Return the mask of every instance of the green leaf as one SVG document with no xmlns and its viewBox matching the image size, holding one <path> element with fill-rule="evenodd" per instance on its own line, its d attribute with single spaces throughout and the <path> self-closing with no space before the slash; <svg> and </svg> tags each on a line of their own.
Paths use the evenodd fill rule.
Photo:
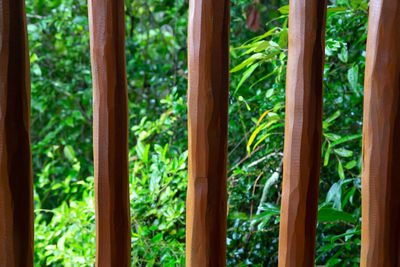
<svg viewBox="0 0 400 267">
<path fill-rule="evenodd" d="M 245 103 L 246 107 L 248 111 L 251 111 L 251 109 L 246 100 L 241 96 L 239 96 L 238 99 L 239 101 Z"/>
<path fill-rule="evenodd" d="M 346 7 L 328 7 L 327 10 L 328 14 L 329 13 L 344 12 L 348 10 L 348 8 Z"/>
<path fill-rule="evenodd" d="M 228 214 L 229 218 L 229 219 L 233 219 L 248 220 L 249 219 L 249 215 L 248 214 L 244 212 L 234 211 L 235 212 L 231 212 Z"/>
<path fill-rule="evenodd" d="M 337 110 L 337 111 L 326 119 L 325 120 L 324 122 L 329 123 L 330 123 L 338 118 L 341 114 L 340 110 Z"/>
<path fill-rule="evenodd" d="M 266 49 L 269 45 L 269 42 L 267 41 L 258 41 L 260 42 L 256 42 L 248 45 L 246 45 L 250 48 L 245 51 L 245 52 L 240 55 L 240 57 L 246 55 L 256 52 L 261 52 L 262 50 Z M 265 44 L 266 45 L 264 49 L 263 49 L 262 48 Z M 261 49 L 258 49 L 260 47 Z"/>
<path fill-rule="evenodd" d="M 255 43 L 269 36 L 277 34 L 278 27 L 275 27 L 273 28 L 267 32 L 259 36 L 257 36 L 247 41 L 247 44 L 234 48 L 235 50 L 247 48 L 254 46 L 254 42 Z M 250 44 L 248 43 L 251 42 Z"/>
<path fill-rule="evenodd" d="M 270 44 L 269 45 L 269 41 L 263 41 L 259 43 L 256 47 L 254 51 L 257 52 L 259 52 L 266 49 Z"/>
<path fill-rule="evenodd" d="M 71 162 L 75 162 L 76 161 L 76 157 L 74 149 L 70 145 L 66 145 L 64 148 L 64 154 L 67 159 Z"/>
<path fill-rule="evenodd" d="M 341 138 L 342 137 L 336 134 L 330 133 L 324 133 L 324 135 L 327 139 L 331 141 L 335 141 Z"/>
<path fill-rule="evenodd" d="M 231 73 L 236 72 L 246 67 L 251 64 L 255 61 L 263 58 L 265 55 L 261 53 L 256 53 L 258 54 L 255 54 L 245 60 L 230 71 Z"/>
<path fill-rule="evenodd" d="M 357 91 L 358 89 L 358 74 L 359 70 L 358 65 L 351 67 L 348 71 L 347 77 L 351 87 L 354 91 Z"/>
<path fill-rule="evenodd" d="M 347 169 L 351 169 L 355 167 L 357 165 L 357 161 L 355 160 L 353 160 L 351 161 L 347 163 L 346 163 L 344 167 Z"/>
<path fill-rule="evenodd" d="M 148 157 L 150 146 L 149 144 L 145 145 L 145 144 L 139 141 L 138 141 L 136 149 L 138 155 L 140 159 L 142 159 L 144 163 L 147 163 L 148 161 Z"/>
<path fill-rule="evenodd" d="M 288 42 L 288 29 L 284 29 L 280 32 L 279 37 L 279 44 L 280 48 L 285 49 L 283 48 L 287 48 Z"/>
<path fill-rule="evenodd" d="M 40 66 L 37 64 L 33 64 L 31 68 L 32 73 L 37 76 L 39 77 L 42 76 L 42 72 Z"/>
<path fill-rule="evenodd" d="M 163 241 L 163 234 L 161 233 L 156 234 L 151 240 L 151 243 L 154 244 L 155 244 L 161 241 L 162 239 Z"/>
<path fill-rule="evenodd" d="M 329 162 L 329 161 L 331 146 L 329 145 L 325 153 L 324 162 L 324 166 L 327 166 Z"/>
<path fill-rule="evenodd" d="M 253 65 L 244 72 L 242 77 L 235 91 L 235 93 L 237 92 L 242 85 L 251 75 L 254 71 L 254 70 L 260 65 L 256 63 L 256 64 Z"/>
<path fill-rule="evenodd" d="M 343 47 L 341 50 L 341 51 L 338 55 L 338 57 L 342 62 L 347 63 L 348 61 L 348 52 L 347 47 Z"/>
<path fill-rule="evenodd" d="M 351 135 L 343 137 L 331 143 L 332 148 L 333 147 L 340 144 L 345 143 L 349 141 L 350 141 L 361 138 L 362 136 L 362 134 L 354 134 L 356 135 Z"/>
<path fill-rule="evenodd" d="M 267 122 L 260 124 L 253 132 L 250 137 L 247 145 L 247 151 L 249 155 L 251 152 L 251 145 L 257 136 L 260 131 L 266 128 L 267 128 Z"/>
<path fill-rule="evenodd" d="M 274 89 L 268 89 L 266 93 L 266 98 L 270 98 L 273 94 L 274 93 Z"/>
<path fill-rule="evenodd" d="M 273 125 L 278 121 L 279 121 L 279 116 L 275 115 L 273 115 L 273 113 L 270 113 L 270 115 L 272 114 L 272 116 L 269 117 L 269 121 L 263 123 L 256 127 L 256 128 L 251 135 L 247 144 L 247 151 L 250 155 L 251 151 L 251 146 L 257 136 L 259 132 L 265 129 L 267 129 Z M 267 136 L 263 137 L 266 138 Z M 258 143 L 257 144 L 258 146 Z"/>
<path fill-rule="evenodd" d="M 283 6 L 277 10 L 282 14 L 285 14 L 283 15 L 289 14 L 289 5 L 284 5 L 286 6 Z"/>
<path fill-rule="evenodd" d="M 343 167 L 341 162 L 338 158 L 338 172 L 339 176 L 342 180 L 346 178 L 345 177 Z"/>
<path fill-rule="evenodd" d="M 150 187 L 149 185 L 150 193 L 151 191 L 153 197 L 157 197 L 155 196 L 160 192 L 158 192 L 160 187 L 160 183 L 161 177 L 159 173 L 155 172 L 151 174 L 150 181 Z"/>
<path fill-rule="evenodd" d="M 341 192 L 342 181 L 339 182 L 335 183 L 330 187 L 330 188 L 327 194 L 326 200 L 325 201 L 326 203 L 333 202 L 334 207 L 338 209 L 341 209 L 341 198 L 342 190 Z"/>
<path fill-rule="evenodd" d="M 351 157 L 353 155 L 353 151 L 348 150 L 343 148 L 340 148 L 338 149 L 333 150 L 340 156 L 343 157 Z"/>
<path fill-rule="evenodd" d="M 258 209 L 257 213 L 253 218 L 251 225 L 253 225 L 261 221 L 260 220 L 264 221 L 258 225 L 258 229 L 261 230 L 266 223 L 274 216 L 276 216 L 280 214 L 280 207 L 274 204 L 270 203 L 263 203 L 262 205 L 258 207 Z"/>
<path fill-rule="evenodd" d="M 350 223 L 355 223 L 356 221 L 354 217 L 350 214 L 346 212 L 337 210 L 332 208 L 324 207 L 323 207 L 318 210 L 318 222 L 338 222 L 340 221 Z"/>
<path fill-rule="evenodd" d="M 259 144 L 272 134 L 273 133 L 268 133 L 264 135 L 254 144 L 253 149 L 254 151 L 258 146 Z"/>
</svg>

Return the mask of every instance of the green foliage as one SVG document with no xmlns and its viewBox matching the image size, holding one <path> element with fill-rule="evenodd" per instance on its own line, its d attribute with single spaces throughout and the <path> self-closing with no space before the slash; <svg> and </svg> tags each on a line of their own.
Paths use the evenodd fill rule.
<svg viewBox="0 0 400 267">
<path fill-rule="evenodd" d="M 92 99 L 87 8 L 86 0 L 27 0 L 28 26 L 30 46 L 32 85 L 32 133 L 35 203 L 35 266 L 93 266 L 95 251 L 92 140 Z M 188 0 L 135 0 L 126 2 L 126 42 L 130 129 L 129 136 L 130 191 L 132 226 L 132 265 L 137 266 L 183 266 L 185 259 L 185 208 L 187 177 L 187 129 L 186 124 L 187 56 L 186 37 Z M 228 194 L 229 198 L 227 261 L 229 266 L 274 265 L 277 261 L 285 106 L 285 86 L 288 36 L 287 20 L 288 10 L 287 1 L 263 0 L 258 6 L 262 20 L 259 32 L 253 33 L 246 27 L 246 11 L 252 0 L 233 0 L 231 4 L 231 88 L 229 114 Z M 357 265 L 360 245 L 360 187 L 363 74 L 365 55 L 367 4 L 365 0 L 330 0 L 327 18 L 322 161 L 317 239 L 317 264 L 334 265 Z"/>
<path fill-rule="evenodd" d="M 27 0 L 27 7 L 31 62 L 32 90 L 32 130 L 35 206 L 35 266 L 93 266 L 95 253 L 95 236 L 93 194 L 92 115 L 92 88 L 89 48 L 89 34 L 87 14 L 87 0 L 55 0 L 49 1 Z M 132 258 L 135 265 L 152 265 L 161 262 L 165 265 L 183 264 L 184 259 L 184 210 L 186 193 L 187 161 L 186 107 L 184 102 L 186 91 L 186 27 L 187 2 L 183 0 L 177 1 L 152 1 L 136 0 L 126 4 L 126 32 L 127 66 L 130 120 L 130 147 L 129 152 L 130 164 L 132 231 Z"/>
<path fill-rule="evenodd" d="M 279 209 L 273 208 L 280 204 L 284 119 L 284 102 L 287 53 L 287 24 L 288 6 L 279 7 L 280 14 L 269 19 L 265 33 L 244 42 L 240 41 L 231 49 L 232 67 L 232 89 L 230 113 L 236 116 L 230 116 L 230 161 L 233 167 L 230 172 L 229 201 L 230 205 L 228 239 L 228 264 L 263 264 L 271 265 L 277 263 L 279 215 Z M 319 210 L 317 234 L 317 264 L 332 265 L 355 265 L 359 262 L 360 236 L 360 192 L 362 108 L 363 87 L 362 86 L 365 57 L 365 45 L 367 25 L 367 1 L 332 1 L 328 9 L 325 57 L 323 142 Z"/>
<path fill-rule="evenodd" d="M 95 254 L 95 227 L 94 200 L 91 188 L 93 187 L 93 179 L 87 179 L 91 181 L 87 184 L 82 183 L 82 186 L 86 188 L 86 191 L 82 197 L 82 200 L 72 201 L 68 206 L 67 202 L 63 202 L 60 206 L 52 210 L 36 210 L 35 225 L 35 266 L 40 266 L 44 265 L 51 266 L 93 266 L 93 257 Z M 50 222 L 47 222 L 42 215 L 51 212 L 52 218 Z"/>
</svg>

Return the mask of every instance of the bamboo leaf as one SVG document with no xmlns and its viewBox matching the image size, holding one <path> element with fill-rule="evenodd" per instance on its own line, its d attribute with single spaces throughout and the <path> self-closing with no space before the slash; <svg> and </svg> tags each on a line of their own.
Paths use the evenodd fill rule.
<svg viewBox="0 0 400 267">
<path fill-rule="evenodd" d="M 267 122 L 266 122 L 262 124 L 257 127 L 256 128 L 251 135 L 248 142 L 247 147 L 247 151 L 249 155 L 251 151 L 250 147 L 259 132 L 267 127 Z"/>
<path fill-rule="evenodd" d="M 244 72 L 242 77 L 235 91 L 235 93 L 237 92 L 242 85 L 251 75 L 259 65 L 259 63 L 258 65 L 257 63 L 253 65 Z"/>
<path fill-rule="evenodd" d="M 251 64 L 255 61 L 263 58 L 265 55 L 260 53 L 256 53 L 258 54 L 255 54 L 245 60 L 230 71 L 232 73 L 240 70 Z"/>
<path fill-rule="evenodd" d="M 269 112 L 273 110 L 272 109 L 268 109 L 270 110 L 265 111 L 260 117 L 257 122 L 257 126 Z"/>
</svg>

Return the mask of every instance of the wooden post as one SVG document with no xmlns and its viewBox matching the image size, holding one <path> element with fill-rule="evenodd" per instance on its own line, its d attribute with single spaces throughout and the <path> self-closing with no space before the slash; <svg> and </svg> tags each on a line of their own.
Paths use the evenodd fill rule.
<svg viewBox="0 0 400 267">
<path fill-rule="evenodd" d="M 131 259 L 130 250 L 131 231 L 129 197 L 128 152 L 128 106 L 125 53 L 124 0 L 89 0 L 89 19 L 93 83 L 94 149 L 95 191 L 96 211 L 96 266 L 130 266 Z"/>
<path fill-rule="evenodd" d="M 189 55 L 188 129 L 189 133 L 189 177 L 187 199 L 186 252 L 186 266 L 226 266 L 226 227 L 227 205 L 227 127 L 228 105 L 229 69 L 229 41 L 230 9 L 229 0 L 190 0 L 189 15 L 189 35 L 188 39 Z"/>
<path fill-rule="evenodd" d="M 33 187 L 30 139 L 30 74 L 25 5 L 24 0 L 0 0 L 0 266 L 33 266 Z"/>
<path fill-rule="evenodd" d="M 396 0 L 370 0 L 370 10 L 367 49 L 365 79 L 364 112 L 363 145 L 362 196 L 362 233 L 361 266 L 399 266 L 400 262 L 400 133 L 400 16 L 400 2 Z"/>
<path fill-rule="evenodd" d="M 325 40 L 326 6 L 327 0 L 290 0 L 289 27 L 289 47 L 286 88 L 286 114 L 284 152 L 284 163 L 280 229 L 279 242 L 279 266 L 314 266 L 316 226 L 318 203 L 318 194 L 321 157 L 323 87 L 323 75 Z"/>
</svg>

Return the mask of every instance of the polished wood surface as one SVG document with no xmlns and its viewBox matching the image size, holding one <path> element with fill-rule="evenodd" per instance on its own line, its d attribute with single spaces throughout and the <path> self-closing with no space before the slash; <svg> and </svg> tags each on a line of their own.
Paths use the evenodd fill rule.
<svg viewBox="0 0 400 267">
<path fill-rule="evenodd" d="M 33 189 L 30 134 L 30 74 L 25 6 L 24 0 L 0 0 L 0 266 L 33 266 Z"/>
<path fill-rule="evenodd" d="M 229 29 L 230 11 L 229 0 L 190 0 L 189 15 L 189 35 L 188 39 L 189 51 L 188 129 L 189 135 L 189 175 L 187 199 L 186 250 L 186 266 L 226 266 L 226 227 L 227 205 L 227 165 L 227 127 L 228 105 L 229 69 Z"/>
<path fill-rule="evenodd" d="M 364 111 L 363 146 L 362 195 L 362 235 L 361 266 L 400 266 L 400 260 L 400 2 L 396 0 L 371 0 L 370 7 L 365 78 Z"/>
<path fill-rule="evenodd" d="M 318 193 L 321 156 L 323 85 L 323 75 L 325 40 L 326 7 L 327 3 L 325 0 L 290 0 L 289 25 L 289 40 L 286 91 L 286 109 L 283 182 L 279 242 L 279 266 L 314 266 L 316 226 L 318 203 Z"/>
<path fill-rule="evenodd" d="M 93 108 L 94 124 L 93 128 L 94 142 L 94 156 L 96 216 L 96 266 L 116 266 L 121 267 L 130 266 L 130 256 L 131 232 L 129 198 L 128 151 L 128 116 L 125 47 L 124 0 L 89 0 L 89 19 L 93 84 Z"/>
</svg>

